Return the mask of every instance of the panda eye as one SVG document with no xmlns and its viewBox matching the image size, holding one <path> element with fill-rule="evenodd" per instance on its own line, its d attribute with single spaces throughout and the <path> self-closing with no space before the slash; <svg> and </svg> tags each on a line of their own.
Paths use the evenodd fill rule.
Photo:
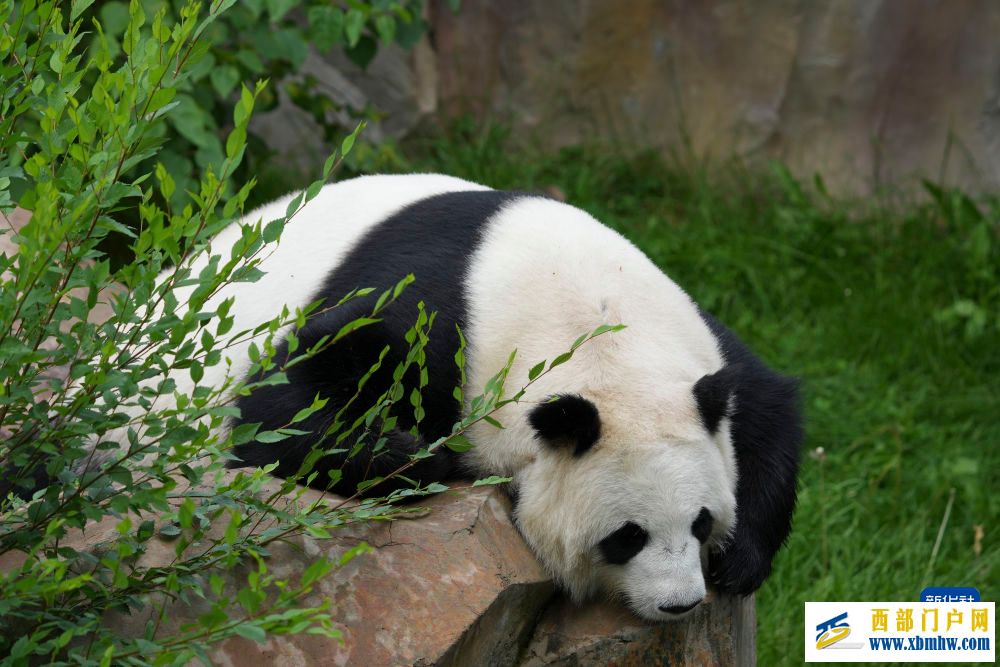
<svg viewBox="0 0 1000 667">
<path fill-rule="evenodd" d="M 600 541 L 598 546 L 604 559 L 607 563 L 619 565 L 626 563 L 643 548 L 648 540 L 648 532 L 633 522 L 629 522 Z"/>
<path fill-rule="evenodd" d="M 710 535 L 714 525 L 714 521 L 712 515 L 706 508 L 702 507 L 697 517 L 692 524 L 691 529 L 692 533 L 700 543 L 704 544 Z"/>
</svg>

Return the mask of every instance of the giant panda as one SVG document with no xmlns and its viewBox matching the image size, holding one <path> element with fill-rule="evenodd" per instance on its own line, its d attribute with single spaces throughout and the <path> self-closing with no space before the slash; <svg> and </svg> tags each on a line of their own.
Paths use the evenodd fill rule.
<svg viewBox="0 0 1000 667">
<path fill-rule="evenodd" d="M 428 378 L 418 439 L 410 434 L 413 416 L 401 409 L 385 450 L 373 456 L 376 435 L 369 435 L 366 448 L 345 463 L 343 454 L 320 459 L 316 480 L 322 487 L 331 468 L 343 469 L 334 491 L 350 495 L 363 479 L 389 474 L 421 447 L 449 433 L 466 409 L 452 394 L 462 377 L 454 358 L 462 335 L 465 341 L 466 404 L 517 352 L 506 382 L 520 388 L 533 364 L 555 358 L 580 336 L 606 324 L 627 327 L 580 346 L 572 360 L 540 378 L 518 402 L 506 405 L 495 416 L 503 428 L 481 421 L 466 433 L 474 448 L 459 455 L 443 448 L 405 473 L 423 484 L 458 476 L 509 476 L 515 524 L 543 564 L 576 600 L 605 594 L 622 599 L 638 616 L 655 621 L 681 618 L 705 597 L 707 579 L 723 591 L 746 595 L 760 587 L 791 526 L 801 434 L 796 382 L 767 368 L 731 331 L 708 314 L 630 242 L 580 209 L 536 194 L 499 191 L 452 177 L 420 174 L 367 176 L 327 186 L 287 227 L 276 251 L 261 264 L 267 276 L 258 283 L 232 286 L 242 319 L 247 328 L 274 315 L 283 304 L 335 303 L 356 287 L 379 288 L 309 320 L 297 334 L 301 350 L 371 310 L 376 294 L 411 272 L 416 279 L 376 323 L 357 330 L 326 352 L 288 369 L 288 385 L 265 387 L 239 399 L 240 423 L 261 423 L 264 430 L 281 427 L 318 395 L 330 401 L 296 428 L 322 434 L 386 345 L 390 348 L 382 369 L 393 369 L 405 353 L 404 334 L 414 323 L 419 301 L 437 314 L 425 352 Z M 252 442 L 236 447 L 237 465 L 257 466 L 277 462 L 276 475 L 293 475 L 316 439 L 310 434 L 271 444 Z M 373 379 L 341 419 L 347 424 L 387 387 Z M 287 198 L 252 214 L 251 218 L 275 219 L 285 211 Z M 236 229 L 218 240 L 219 252 L 236 238 Z"/>
<path fill-rule="evenodd" d="M 533 193 L 499 191 L 446 175 L 370 175 L 326 186 L 286 227 L 278 245 L 259 265 L 266 275 L 256 283 L 235 283 L 220 291 L 205 308 L 235 296 L 233 331 L 251 329 L 282 311 L 317 302 L 332 305 L 356 288 L 375 287 L 374 292 L 319 311 L 295 334 L 303 351 L 356 318 L 370 313 L 377 295 L 411 272 L 416 280 L 372 323 L 351 333 L 336 345 L 287 369 L 288 384 L 262 387 L 236 400 L 241 414 L 230 426 L 259 423 L 261 431 L 281 428 L 318 396 L 328 403 L 294 427 L 310 433 L 271 443 L 251 441 L 235 447 L 235 467 L 278 463 L 273 474 L 290 477 L 342 409 L 340 420 L 349 425 L 384 392 L 406 350 L 404 335 L 417 318 L 419 302 L 436 315 L 425 350 L 428 381 L 421 398 L 425 414 L 414 438 L 412 410 L 402 409 L 376 452 L 379 423 L 361 438 L 362 449 L 346 462 L 344 453 L 327 455 L 316 464 L 315 485 L 327 486 L 331 469 L 342 471 L 332 491 L 352 496 L 361 481 L 393 472 L 426 444 L 450 433 L 476 395 L 517 350 L 506 381 L 513 389 L 526 384 L 531 366 L 564 353 L 578 337 L 604 325 L 626 325 L 578 348 L 572 360 L 537 379 L 522 398 L 493 415 L 503 428 L 481 420 L 465 434 L 474 447 L 459 454 L 443 448 L 406 471 L 407 478 L 424 484 L 459 477 L 508 476 L 515 525 L 551 575 L 577 600 L 602 595 L 621 599 L 640 617 L 657 622 L 681 618 L 705 598 L 707 581 L 726 593 L 749 594 L 761 586 L 790 528 L 802 435 L 796 381 L 768 369 L 732 332 L 707 313 L 630 242 L 580 209 Z M 211 252 L 225 257 L 242 232 L 235 224 L 213 240 Z M 291 200 L 290 195 L 249 214 L 248 220 L 280 218 Z M 246 342 L 228 349 L 232 374 L 248 374 Z M 454 357 L 464 338 L 464 404 L 452 393 L 463 377 Z M 352 403 L 360 381 L 388 346 L 382 366 Z M 222 383 L 226 367 L 208 368 L 200 384 Z M 276 359 L 292 358 L 287 341 L 278 344 Z M 190 391 L 191 378 L 177 377 L 177 392 Z"/>
</svg>

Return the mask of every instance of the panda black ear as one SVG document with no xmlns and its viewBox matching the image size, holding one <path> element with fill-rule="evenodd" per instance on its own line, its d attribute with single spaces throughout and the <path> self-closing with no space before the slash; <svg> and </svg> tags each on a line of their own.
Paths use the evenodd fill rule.
<svg viewBox="0 0 1000 667">
<path fill-rule="evenodd" d="M 715 434 L 722 418 L 728 416 L 730 400 L 735 390 L 735 384 L 738 370 L 732 366 L 725 366 L 724 368 L 713 374 L 703 376 L 694 384 L 693 391 L 699 413 L 704 426 L 711 434 Z"/>
<path fill-rule="evenodd" d="M 590 401 L 578 395 L 572 394 L 564 394 L 552 397 L 546 402 L 539 405 L 530 412 L 528 419 L 530 424 L 538 434 L 548 445 L 556 447 L 573 446 L 573 456 L 580 456 L 587 452 L 600 437 L 601 425 L 597 407 Z"/>
</svg>

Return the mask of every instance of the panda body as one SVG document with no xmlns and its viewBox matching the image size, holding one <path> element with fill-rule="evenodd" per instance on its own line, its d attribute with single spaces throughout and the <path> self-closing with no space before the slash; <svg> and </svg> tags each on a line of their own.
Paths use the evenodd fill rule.
<svg viewBox="0 0 1000 667">
<path fill-rule="evenodd" d="M 565 352 L 573 341 L 601 325 L 627 325 L 579 347 L 573 359 L 539 378 L 520 400 L 495 414 L 504 429 L 480 421 L 465 434 L 476 447 L 461 454 L 443 450 L 406 471 L 407 476 L 425 483 L 456 476 L 510 475 L 516 525 L 545 566 L 576 599 L 605 594 L 621 598 L 639 615 L 652 621 L 679 618 L 704 598 L 706 577 L 723 590 L 745 594 L 754 591 L 769 573 L 771 559 L 789 531 L 801 434 L 794 382 L 769 370 L 728 330 L 704 312 L 629 241 L 577 208 L 539 196 L 494 190 L 444 175 L 366 176 L 325 187 L 286 228 L 277 246 L 259 265 L 266 275 L 258 282 L 229 284 L 205 308 L 235 296 L 235 331 L 252 328 L 289 308 L 303 307 L 320 299 L 333 305 L 354 288 L 375 287 L 374 292 L 313 316 L 296 334 L 302 351 L 353 319 L 369 313 L 377 295 L 411 272 L 416 279 L 374 324 L 359 329 L 328 350 L 288 369 L 288 385 L 264 387 L 238 399 L 242 423 L 261 423 L 261 430 L 280 428 L 317 396 L 329 399 L 327 406 L 295 427 L 315 434 L 326 432 L 343 406 L 342 423 L 350 424 L 387 389 L 392 369 L 405 357 L 404 334 L 416 321 L 418 301 L 436 314 L 425 353 L 429 384 L 424 388 L 419 438 L 409 435 L 416 423 L 404 398 L 384 450 L 371 454 L 382 425 L 376 421 L 362 451 L 345 463 L 343 455 L 327 455 L 316 464 L 318 486 L 324 486 L 332 469 L 340 472 L 333 491 L 350 496 L 361 480 L 392 473 L 422 446 L 450 433 L 476 395 L 517 350 L 506 384 L 511 394 L 527 382 L 530 367 Z M 293 475 L 317 438 L 299 435 L 274 444 L 252 442 L 236 447 L 237 465 L 258 466 L 278 461 L 277 476 Z M 464 407 L 452 395 L 462 378 L 454 359 L 460 329 L 466 341 Z M 230 376 L 247 374 L 246 343 L 229 349 Z M 235 225 L 214 239 L 211 253 L 226 256 L 241 232 Z M 246 216 L 266 221 L 283 216 L 290 196 Z M 360 380 L 387 346 L 390 352 L 352 404 Z M 226 366 L 207 369 L 201 384 L 224 382 Z M 190 379 L 177 378 L 179 392 L 190 390 Z M 275 359 L 288 357 L 287 343 L 280 344 Z"/>
</svg>

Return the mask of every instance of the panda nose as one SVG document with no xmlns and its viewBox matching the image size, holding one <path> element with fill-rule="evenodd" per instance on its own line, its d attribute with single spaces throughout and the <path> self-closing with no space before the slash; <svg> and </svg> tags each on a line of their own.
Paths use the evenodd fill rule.
<svg viewBox="0 0 1000 667">
<path fill-rule="evenodd" d="M 666 613 L 678 615 L 686 612 L 697 606 L 702 600 L 698 600 L 688 605 L 663 605 L 659 606 L 659 610 Z"/>
</svg>

